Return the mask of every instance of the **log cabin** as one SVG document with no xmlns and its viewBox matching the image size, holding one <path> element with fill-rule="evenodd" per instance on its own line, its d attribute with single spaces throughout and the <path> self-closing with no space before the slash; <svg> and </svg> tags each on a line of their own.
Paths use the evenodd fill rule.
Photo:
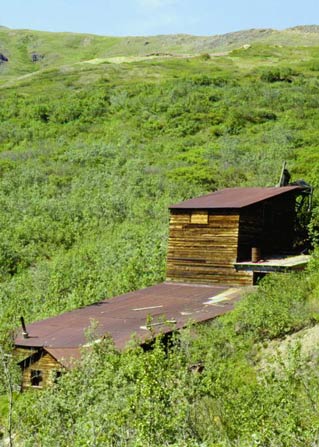
<svg viewBox="0 0 319 447">
<path fill-rule="evenodd" d="M 15 352 L 19 356 L 22 373 L 22 389 L 39 389 L 53 384 L 64 370 L 72 368 L 80 358 L 82 350 L 90 346 L 85 333 L 91 322 L 95 321 L 94 341 L 99 341 L 107 334 L 112 337 L 116 348 L 123 349 L 130 340 L 133 334 L 140 345 L 144 345 L 158 333 L 166 334 L 184 327 L 190 322 L 204 323 L 230 311 L 247 290 L 264 274 L 274 271 L 285 271 L 303 268 L 308 260 L 307 256 L 295 256 L 294 247 L 297 196 L 303 192 L 299 185 L 267 188 L 234 188 L 217 191 L 201 197 L 184 201 L 170 207 L 170 217 L 167 262 L 167 277 L 165 282 L 103 301 L 25 326 L 22 332 L 15 340 Z"/>
</svg>

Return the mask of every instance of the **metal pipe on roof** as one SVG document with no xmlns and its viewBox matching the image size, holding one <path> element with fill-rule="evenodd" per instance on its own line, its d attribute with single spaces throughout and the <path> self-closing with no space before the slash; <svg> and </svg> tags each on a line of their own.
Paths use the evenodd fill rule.
<svg viewBox="0 0 319 447">
<path fill-rule="evenodd" d="M 23 338 L 29 338 L 29 332 L 28 334 L 25 324 L 23 315 L 22 317 L 21 315 L 20 319 L 23 331 L 22 332 Z"/>
</svg>

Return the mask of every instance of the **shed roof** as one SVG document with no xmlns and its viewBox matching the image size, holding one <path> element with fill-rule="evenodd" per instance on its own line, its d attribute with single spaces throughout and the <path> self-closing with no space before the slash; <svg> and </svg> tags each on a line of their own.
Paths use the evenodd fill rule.
<svg viewBox="0 0 319 447">
<path fill-rule="evenodd" d="M 227 312 L 233 308 L 234 304 L 243 294 L 245 289 L 241 288 L 236 289 L 225 286 L 212 286 L 165 282 L 144 289 L 129 293 L 103 301 L 50 318 L 27 325 L 29 338 L 17 337 L 14 344 L 18 347 L 37 348 L 43 347 L 58 360 L 70 357 L 70 348 L 78 348 L 87 344 L 85 331 L 93 321 L 97 323 L 95 338 L 99 339 L 108 333 L 113 339 L 116 347 L 120 349 L 124 347 L 134 334 L 142 344 L 153 337 L 145 324 L 149 315 L 152 319 L 151 324 L 155 333 L 170 333 L 174 328 L 179 329 L 185 326 L 189 320 L 196 322 L 203 322 L 214 318 Z"/>
<path fill-rule="evenodd" d="M 287 186 L 283 187 L 256 187 L 246 188 L 242 187 L 222 189 L 200 197 L 187 200 L 171 206 L 170 209 L 240 209 L 278 196 L 284 194 L 291 193 L 295 193 L 303 189 L 299 186 Z"/>
</svg>

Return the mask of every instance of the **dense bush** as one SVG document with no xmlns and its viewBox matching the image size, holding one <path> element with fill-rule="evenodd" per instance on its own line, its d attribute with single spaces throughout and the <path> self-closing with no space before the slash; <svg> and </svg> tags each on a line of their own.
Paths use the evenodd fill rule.
<svg viewBox="0 0 319 447">
<path fill-rule="evenodd" d="M 272 83 L 275 82 L 285 82 L 292 83 L 296 74 L 290 67 L 281 67 L 283 68 L 278 68 L 268 69 L 264 70 L 261 75 L 261 80 Z"/>
</svg>

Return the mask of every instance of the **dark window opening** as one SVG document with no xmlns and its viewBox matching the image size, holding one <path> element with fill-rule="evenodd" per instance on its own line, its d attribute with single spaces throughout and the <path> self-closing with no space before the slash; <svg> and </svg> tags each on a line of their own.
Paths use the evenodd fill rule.
<svg viewBox="0 0 319 447">
<path fill-rule="evenodd" d="M 56 383 L 58 383 L 59 379 L 62 375 L 62 371 L 55 371 L 54 374 L 53 382 Z"/>
<path fill-rule="evenodd" d="M 266 276 L 266 273 L 262 272 L 253 272 L 253 285 L 258 285 L 261 280 Z"/>
<path fill-rule="evenodd" d="M 31 370 L 30 378 L 31 382 L 31 386 L 36 387 L 40 387 L 42 383 L 43 379 L 42 372 L 41 370 Z"/>
</svg>

